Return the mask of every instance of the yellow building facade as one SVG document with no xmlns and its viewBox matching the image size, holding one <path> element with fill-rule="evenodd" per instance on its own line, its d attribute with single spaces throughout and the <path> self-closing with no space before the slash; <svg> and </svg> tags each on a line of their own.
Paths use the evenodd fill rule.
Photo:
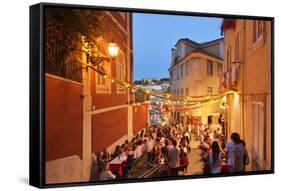
<svg viewBox="0 0 281 191">
<path fill-rule="evenodd" d="M 218 88 L 219 78 L 222 72 L 223 54 L 223 39 L 221 38 L 205 43 L 197 43 L 189 39 L 180 39 L 172 50 L 172 61 L 170 69 L 169 67 L 170 77 L 170 93 L 180 99 L 181 96 L 199 96 L 206 95 L 210 96 L 218 94 Z M 197 109 L 189 110 L 180 109 L 180 110 L 175 109 L 173 112 L 173 119 L 177 122 L 181 122 L 185 127 L 188 122 L 196 122 L 206 124 L 209 116 L 209 123 L 211 118 L 212 123 L 218 123 L 218 118 L 220 115 L 221 110 L 218 103 L 214 103 Z M 177 99 L 173 101 L 179 100 Z"/>
<path fill-rule="evenodd" d="M 226 99 L 226 107 L 224 114 L 225 126 L 227 130 L 227 137 L 229 138 L 232 132 L 236 132 L 240 134 L 241 138 L 245 140 L 247 149 L 250 157 L 250 165 L 248 165 L 246 170 L 271 170 L 271 66 L 272 62 L 271 57 L 271 21 L 256 20 L 224 19 L 222 26 L 222 30 L 224 33 L 224 52 L 225 58 L 223 64 L 223 71 L 220 82 L 220 92 L 225 92 L 233 89 L 236 92 L 227 94 Z"/>
</svg>

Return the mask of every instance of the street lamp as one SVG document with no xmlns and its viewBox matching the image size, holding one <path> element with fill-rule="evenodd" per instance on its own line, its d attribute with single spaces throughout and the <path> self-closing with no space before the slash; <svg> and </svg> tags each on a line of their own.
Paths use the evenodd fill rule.
<svg viewBox="0 0 281 191">
<path fill-rule="evenodd" d="M 112 57 L 116 57 L 118 55 L 119 49 L 118 45 L 116 43 L 112 42 L 110 44 L 109 42 L 108 49 L 109 55 Z"/>
<path fill-rule="evenodd" d="M 88 52 L 86 52 L 87 62 L 94 66 L 98 66 L 100 64 L 105 61 L 111 61 L 111 59 L 117 56 L 119 51 L 119 48 L 117 44 L 113 42 L 110 42 L 107 47 L 109 56 L 97 56 L 94 54 L 92 55 Z"/>
</svg>

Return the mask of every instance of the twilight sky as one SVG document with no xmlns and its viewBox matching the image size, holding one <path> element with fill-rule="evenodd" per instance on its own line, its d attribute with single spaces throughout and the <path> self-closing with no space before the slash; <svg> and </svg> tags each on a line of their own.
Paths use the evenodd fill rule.
<svg viewBox="0 0 281 191">
<path fill-rule="evenodd" d="M 220 37 L 220 25 L 222 20 L 221 18 L 201 17 L 181 16 L 165 15 L 153 14 L 133 13 L 133 31 L 134 65 L 134 80 L 139 80 L 143 78 L 154 77 L 168 77 L 168 68 L 170 67 L 171 57 L 171 50 L 180 38 L 188 38 L 199 43 L 202 42 L 213 40 Z"/>
</svg>

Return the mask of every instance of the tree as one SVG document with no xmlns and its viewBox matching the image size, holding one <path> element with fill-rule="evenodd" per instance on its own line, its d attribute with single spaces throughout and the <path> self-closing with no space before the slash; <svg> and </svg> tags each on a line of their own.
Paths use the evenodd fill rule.
<svg viewBox="0 0 281 191">
<path fill-rule="evenodd" d="M 101 11 L 81 9 L 69 8 L 57 8 L 49 7 L 45 9 L 45 46 L 46 72 L 54 74 L 62 77 L 69 78 L 75 80 L 81 81 L 81 65 L 77 59 L 81 54 L 82 48 L 82 36 L 84 36 L 88 42 L 95 43 L 95 39 L 100 36 L 103 32 L 103 26 L 100 21 L 102 17 Z"/>
</svg>

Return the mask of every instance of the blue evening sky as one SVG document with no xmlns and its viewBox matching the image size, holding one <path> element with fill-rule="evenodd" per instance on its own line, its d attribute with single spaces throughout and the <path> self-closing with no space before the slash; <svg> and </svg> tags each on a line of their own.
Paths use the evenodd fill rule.
<svg viewBox="0 0 281 191">
<path fill-rule="evenodd" d="M 188 38 L 196 42 L 203 42 L 213 40 L 221 37 L 220 32 L 221 18 L 201 17 L 183 16 L 165 15 L 153 14 L 133 13 L 133 38 L 134 60 L 134 80 L 138 80 L 151 77 L 168 77 L 168 68 L 170 67 L 171 57 L 171 50 L 180 38 Z"/>
</svg>

